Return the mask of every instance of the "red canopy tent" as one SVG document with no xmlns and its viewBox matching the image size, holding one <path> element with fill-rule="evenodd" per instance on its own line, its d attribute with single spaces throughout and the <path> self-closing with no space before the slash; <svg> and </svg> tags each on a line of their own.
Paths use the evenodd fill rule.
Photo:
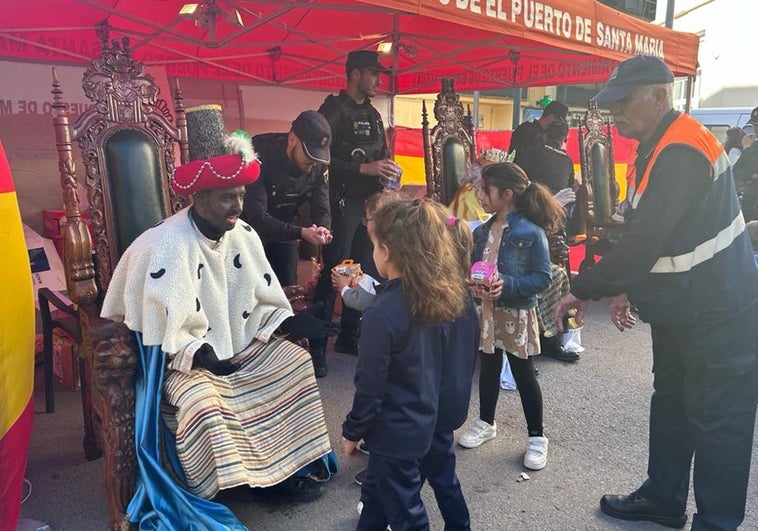
<svg viewBox="0 0 758 531">
<path fill-rule="evenodd" d="M 61 63 L 85 64 L 99 53 L 99 41 L 94 30 L 105 24 L 112 38 L 130 37 L 135 57 L 149 65 L 164 65 L 169 76 L 238 80 L 247 82 L 334 91 L 344 86 L 344 58 L 349 49 L 374 49 L 381 41 L 395 43 L 392 61 L 396 73 L 389 91 L 395 94 L 437 92 L 440 77 L 454 77 L 459 90 L 572 84 L 604 81 L 617 62 L 634 54 L 660 55 L 677 75 L 695 75 L 698 41 L 697 35 L 677 32 L 645 22 L 590 0 L 203 0 L 193 15 L 179 15 L 182 0 L 36 0 L 32 2 L 0 0 L 0 58 Z"/>
</svg>

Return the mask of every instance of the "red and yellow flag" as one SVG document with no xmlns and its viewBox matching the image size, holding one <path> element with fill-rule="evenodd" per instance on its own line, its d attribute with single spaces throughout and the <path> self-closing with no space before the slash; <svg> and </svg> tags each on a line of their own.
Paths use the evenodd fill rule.
<svg viewBox="0 0 758 531">
<path fill-rule="evenodd" d="M 3 265 L 0 283 L 0 531 L 15 531 L 19 514 L 22 486 L 31 434 L 33 415 L 34 326 L 34 311 L 33 292 L 29 261 L 18 204 L 10 170 L 4 150 L 0 142 L 0 239 L 2 243 Z"/>
</svg>

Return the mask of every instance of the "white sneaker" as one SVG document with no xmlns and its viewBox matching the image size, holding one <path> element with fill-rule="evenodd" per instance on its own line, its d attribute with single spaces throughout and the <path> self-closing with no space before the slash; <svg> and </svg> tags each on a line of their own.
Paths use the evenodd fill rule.
<svg viewBox="0 0 758 531">
<path fill-rule="evenodd" d="M 464 433 L 459 437 L 458 442 L 459 445 L 466 448 L 473 448 L 477 447 L 483 443 L 496 437 L 497 433 L 497 425 L 494 421 L 492 425 L 478 418 L 473 425 Z"/>
<path fill-rule="evenodd" d="M 528 437 L 528 447 L 524 457 L 523 463 L 525 467 L 531 470 L 541 470 L 546 466 L 548 453 L 548 438 L 541 436 Z"/>
</svg>

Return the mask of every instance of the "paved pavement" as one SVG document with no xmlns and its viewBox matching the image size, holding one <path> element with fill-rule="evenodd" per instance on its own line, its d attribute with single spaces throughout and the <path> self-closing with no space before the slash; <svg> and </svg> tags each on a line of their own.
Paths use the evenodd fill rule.
<svg viewBox="0 0 758 531">
<path fill-rule="evenodd" d="M 607 322 L 606 309 L 597 302 L 588 316 L 582 339 L 587 350 L 578 363 L 570 365 L 547 359 L 537 359 L 544 398 L 545 433 L 550 439 L 549 463 L 543 471 L 529 472 L 530 480 L 517 483 L 527 434 L 518 395 L 502 391 L 497 411 L 498 437 L 471 451 L 457 447 L 458 471 L 472 516 L 473 530 L 650 530 L 663 528 L 652 524 L 623 522 L 605 516 L 598 510 L 599 497 L 606 492 L 628 493 L 645 478 L 647 446 L 647 421 L 652 379 L 649 328 L 644 324 L 620 334 Z M 102 460 L 86 462 L 81 447 L 81 413 L 78 393 L 58 391 L 56 414 L 36 416 L 27 476 L 32 484 L 32 493 L 22 507 L 22 516 L 50 523 L 53 530 L 80 531 L 106 529 Z M 341 468 L 318 501 L 296 505 L 270 505 L 252 497 L 247 489 L 234 490 L 221 498 L 250 529 L 285 531 L 353 530 L 357 521 L 356 505 L 360 492 L 351 477 L 366 464 L 366 456 L 345 457 L 337 450 Z M 329 376 L 319 381 L 332 441 L 338 449 L 341 423 L 351 403 L 355 358 L 349 355 L 329 353 Z M 746 519 L 741 529 L 758 530 L 758 466 L 754 453 Z M 444 528 L 429 487 L 423 493 L 434 531 Z M 475 384 L 470 412 L 473 420 L 479 410 Z M 44 411 L 44 396 L 37 392 L 36 411 Z M 694 513 L 694 498 L 691 493 L 688 511 Z"/>
</svg>

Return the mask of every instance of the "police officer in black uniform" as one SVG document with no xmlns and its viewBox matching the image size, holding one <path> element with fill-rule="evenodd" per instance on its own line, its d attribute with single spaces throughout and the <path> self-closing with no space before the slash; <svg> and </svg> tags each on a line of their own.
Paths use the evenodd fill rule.
<svg viewBox="0 0 758 531">
<path fill-rule="evenodd" d="M 323 116 L 315 111 L 309 110 L 301 113 L 293 122 L 289 133 L 268 133 L 252 137 L 253 146 L 261 162 L 261 177 L 248 187 L 242 216 L 256 231 L 263 241 L 266 255 L 282 286 L 297 284 L 298 253 L 296 240 L 303 239 L 316 246 L 330 243 L 332 239 L 330 230 L 331 218 L 328 196 L 328 167 L 330 160 L 331 129 Z M 292 223 L 305 201 L 310 203 L 311 226 L 300 226 Z"/>
<path fill-rule="evenodd" d="M 513 132 L 508 150 L 509 154 L 515 151 L 513 162 L 520 166 L 526 171 L 526 167 L 530 164 L 530 157 L 536 155 L 538 150 L 544 145 L 544 136 L 547 126 L 555 121 L 566 122 L 568 111 L 568 107 L 560 101 L 552 101 L 543 110 L 541 117 L 535 121 L 525 122 L 519 125 Z"/>
<path fill-rule="evenodd" d="M 368 197 L 381 190 L 384 184 L 398 178 L 398 167 L 389 157 L 385 136 L 384 125 L 379 112 L 371 105 L 370 98 L 375 96 L 380 83 L 380 74 L 391 72 L 380 63 L 377 51 L 360 50 L 349 53 L 346 63 L 347 87 L 337 95 L 328 95 L 319 111 L 331 125 L 332 137 L 329 191 L 331 203 L 333 242 L 324 249 L 325 266 L 316 289 L 316 299 L 324 302 L 324 319 L 331 315 L 335 298 L 330 279 L 330 269 L 345 258 L 365 256 L 371 244 L 365 229 L 361 222 L 364 215 L 364 202 Z M 356 337 L 360 315 L 357 311 L 342 307 L 342 330 L 335 344 L 335 351 L 357 354 Z M 325 342 L 313 342 L 314 356 L 317 349 L 325 350 Z"/>
</svg>

